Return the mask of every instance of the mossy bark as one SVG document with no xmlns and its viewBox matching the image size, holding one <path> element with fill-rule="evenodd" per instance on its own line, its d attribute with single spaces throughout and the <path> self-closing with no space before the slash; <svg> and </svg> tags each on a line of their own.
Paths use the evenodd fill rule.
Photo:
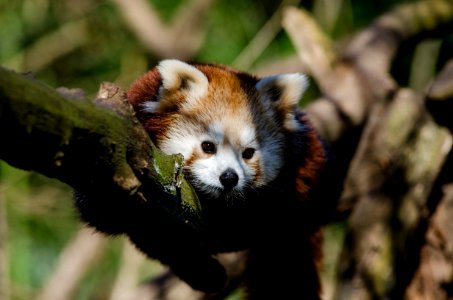
<svg viewBox="0 0 453 300">
<path fill-rule="evenodd" d="M 144 130 L 136 119 L 123 91 L 112 84 L 102 84 L 97 100 L 91 101 L 85 99 L 66 97 L 52 88 L 34 79 L 0 68 L 0 158 L 15 167 L 27 170 L 32 170 L 66 183 L 83 193 L 94 188 L 113 193 L 122 193 L 137 201 L 155 203 L 157 208 L 169 213 L 170 218 L 196 228 L 201 226 L 201 207 L 193 190 L 185 180 L 181 172 L 183 162 L 181 156 L 167 156 L 160 152 L 152 143 Z"/>
</svg>

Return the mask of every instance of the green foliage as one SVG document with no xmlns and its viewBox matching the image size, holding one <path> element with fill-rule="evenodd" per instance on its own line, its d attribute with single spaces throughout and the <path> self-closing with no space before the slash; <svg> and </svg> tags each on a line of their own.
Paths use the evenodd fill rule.
<svg viewBox="0 0 453 300">
<path fill-rule="evenodd" d="M 79 226 L 70 201 L 71 193 L 68 187 L 63 184 L 40 175 L 15 169 L 2 162 L 0 166 L 1 171 L 0 178 L 3 192 L 0 196 L 6 201 L 8 231 L 7 242 L 10 261 L 10 273 L 12 285 L 12 299 L 29 299 L 30 294 L 34 289 L 38 289 L 44 282 L 46 274 L 50 274 L 60 251 L 71 236 L 75 229 Z"/>
</svg>

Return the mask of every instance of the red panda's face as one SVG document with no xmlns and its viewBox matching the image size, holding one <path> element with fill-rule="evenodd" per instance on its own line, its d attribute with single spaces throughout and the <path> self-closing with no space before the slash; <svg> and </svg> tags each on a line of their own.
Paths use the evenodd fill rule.
<svg viewBox="0 0 453 300">
<path fill-rule="evenodd" d="M 284 163 L 285 132 L 299 130 L 294 114 L 294 110 L 306 86 L 306 80 L 303 75 L 295 74 L 278 75 L 261 79 L 220 66 L 212 65 L 191 65 L 175 60 L 165 60 L 131 86 L 128 93 L 129 100 L 133 105 L 141 122 L 150 135 L 157 147 L 167 154 L 181 153 L 184 157 L 186 175 L 196 190 L 212 198 L 243 195 L 249 189 L 256 189 L 269 183 L 277 177 Z"/>
</svg>

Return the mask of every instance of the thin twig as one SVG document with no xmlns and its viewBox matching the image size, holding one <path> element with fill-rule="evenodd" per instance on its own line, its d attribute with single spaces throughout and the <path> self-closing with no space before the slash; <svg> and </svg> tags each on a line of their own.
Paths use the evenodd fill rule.
<svg viewBox="0 0 453 300">
<path fill-rule="evenodd" d="M 316 0 L 313 4 L 313 14 L 318 21 L 324 29 L 328 33 L 332 32 L 336 25 L 341 15 L 342 11 L 346 5 L 344 0 Z M 342 18 L 342 23 L 344 20 Z"/>
<path fill-rule="evenodd" d="M 428 95 L 429 99 L 434 100 L 445 100 L 453 97 L 453 59 L 450 59 L 445 65 L 445 66 L 438 75 L 429 86 Z"/>
<path fill-rule="evenodd" d="M 198 50 L 201 46 L 205 31 L 203 26 L 204 16 L 207 12 L 213 0 L 193 0 L 181 8 L 177 14 L 173 17 L 173 21 L 167 25 L 161 18 L 148 1 L 142 0 L 112 0 L 113 3 L 117 5 L 123 17 L 126 24 L 132 32 L 143 45 L 147 49 L 159 58 L 164 58 L 168 57 L 182 59 L 190 59 Z"/>
<path fill-rule="evenodd" d="M 122 252 L 121 265 L 119 270 L 114 284 L 110 296 L 110 300 L 124 300 L 125 295 L 131 290 L 136 288 L 139 283 L 139 269 L 145 260 L 145 256 L 136 249 L 126 238 L 123 242 L 123 248 Z"/>
<path fill-rule="evenodd" d="M 78 20 L 69 22 L 56 30 L 44 36 L 28 47 L 28 48 L 17 54 L 2 65 L 23 72 L 37 72 L 49 65 L 57 59 L 71 52 L 87 43 L 89 40 L 89 36 L 87 24 L 87 20 L 84 18 Z"/>
<path fill-rule="evenodd" d="M 77 232 L 73 239 L 67 244 L 60 256 L 56 267 L 54 271 L 48 279 L 43 288 L 36 299 L 39 300 L 68 300 L 73 299 L 74 293 L 84 275 L 102 255 L 106 240 L 106 238 L 90 229 L 83 228 Z"/>
<path fill-rule="evenodd" d="M 247 70 L 251 67 L 256 60 L 271 43 L 282 28 L 281 24 L 282 16 L 283 11 L 286 6 L 293 5 L 297 5 L 301 0 L 283 0 L 279 6 L 271 17 L 257 33 L 254 37 L 249 43 L 242 51 L 237 57 L 232 64 L 234 66 L 240 69 Z"/>
</svg>

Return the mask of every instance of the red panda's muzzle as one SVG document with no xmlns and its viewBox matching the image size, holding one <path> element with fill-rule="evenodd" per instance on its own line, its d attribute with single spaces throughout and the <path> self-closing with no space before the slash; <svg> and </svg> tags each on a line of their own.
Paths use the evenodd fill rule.
<svg viewBox="0 0 453 300">
<path fill-rule="evenodd" d="M 239 177 L 235 170 L 228 168 L 219 176 L 219 179 L 225 190 L 229 191 L 230 190 L 236 186 L 239 180 Z"/>
</svg>

